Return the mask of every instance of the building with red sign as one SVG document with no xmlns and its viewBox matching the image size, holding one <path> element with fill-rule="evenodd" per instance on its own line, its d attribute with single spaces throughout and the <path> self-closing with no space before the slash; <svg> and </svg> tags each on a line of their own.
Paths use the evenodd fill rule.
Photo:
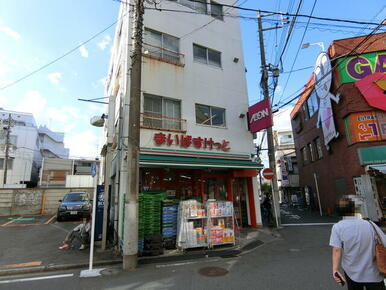
<svg viewBox="0 0 386 290">
<path fill-rule="evenodd" d="M 291 114 L 291 118 L 299 170 L 300 184 L 309 202 L 316 208 L 320 205 L 324 213 L 333 214 L 336 200 L 343 195 L 359 195 L 363 202 L 362 213 L 374 220 L 381 220 L 385 218 L 386 210 L 386 104 L 386 32 L 372 35 L 357 37 L 333 41 L 327 52 L 318 57 L 317 64 L 314 72 L 305 86 Z"/>
<path fill-rule="evenodd" d="M 209 1 L 193 3 L 192 1 L 164 1 L 156 6 L 167 10 L 162 12 L 155 9 L 146 10 L 144 21 L 141 110 L 140 127 L 140 192 L 166 192 L 171 199 L 183 200 L 194 199 L 204 204 L 209 200 L 233 202 L 236 224 L 240 227 L 258 227 L 261 222 L 259 198 L 259 187 L 256 176 L 262 165 L 253 161 L 251 156 L 255 151 L 252 134 L 248 130 L 247 118 L 248 102 L 239 20 L 231 17 L 226 18 L 222 16 L 222 5 Z M 107 137 L 104 162 L 106 166 L 105 181 L 108 185 L 110 204 L 117 203 L 116 207 L 111 206 L 109 219 L 113 222 L 119 238 L 122 238 L 123 208 L 123 192 L 120 181 L 121 165 L 125 152 L 121 142 L 127 132 L 122 128 L 124 88 L 128 85 L 126 71 L 127 42 L 131 35 L 125 14 L 130 8 L 122 3 L 120 12 L 107 82 L 106 95 L 110 96 L 109 103 L 108 121 L 105 127 Z M 191 21 L 189 14 L 166 12 L 176 10 L 196 10 L 208 12 L 195 17 L 195 22 Z M 209 27 L 201 30 L 195 29 L 210 22 Z M 231 0 L 221 2 L 232 5 Z M 237 10 L 231 9 L 231 13 L 237 14 Z"/>
</svg>

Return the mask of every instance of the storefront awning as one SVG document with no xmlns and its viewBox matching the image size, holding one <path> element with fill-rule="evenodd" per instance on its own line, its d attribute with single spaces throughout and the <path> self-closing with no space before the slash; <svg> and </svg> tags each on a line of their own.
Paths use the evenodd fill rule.
<svg viewBox="0 0 386 290">
<path fill-rule="evenodd" d="M 170 156 L 150 154 L 140 154 L 140 167 L 173 167 L 208 168 L 229 168 L 252 169 L 259 169 L 263 168 L 263 165 L 249 160 L 222 159 L 210 158 L 190 157 L 174 156 Z"/>
<path fill-rule="evenodd" d="M 384 174 L 386 174 L 386 164 L 381 164 L 377 165 L 369 165 L 369 169 L 377 170 L 378 171 Z"/>
</svg>

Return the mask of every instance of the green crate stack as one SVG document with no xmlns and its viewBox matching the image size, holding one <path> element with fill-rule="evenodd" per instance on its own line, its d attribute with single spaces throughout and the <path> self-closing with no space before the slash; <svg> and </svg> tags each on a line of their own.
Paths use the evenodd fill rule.
<svg viewBox="0 0 386 290">
<path fill-rule="evenodd" d="M 144 244 L 145 236 L 160 234 L 161 232 L 161 201 L 167 197 L 166 192 L 148 192 L 144 193 L 139 193 L 139 208 L 138 243 L 138 247 L 140 252 L 142 252 L 144 248 Z"/>
</svg>

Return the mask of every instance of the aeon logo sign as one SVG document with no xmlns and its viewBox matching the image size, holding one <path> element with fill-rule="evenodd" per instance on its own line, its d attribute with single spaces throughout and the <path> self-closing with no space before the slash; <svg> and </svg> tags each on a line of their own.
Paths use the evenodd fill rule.
<svg viewBox="0 0 386 290">
<path fill-rule="evenodd" d="M 265 109 L 260 111 L 256 113 L 254 113 L 250 119 L 250 122 L 248 123 L 252 123 L 261 119 L 265 117 L 269 116 L 268 108 Z"/>
<path fill-rule="evenodd" d="M 248 108 L 248 116 L 249 128 L 250 132 L 254 133 L 272 126 L 273 124 L 271 107 L 270 102 L 268 98 L 267 98 L 262 101 Z"/>
</svg>

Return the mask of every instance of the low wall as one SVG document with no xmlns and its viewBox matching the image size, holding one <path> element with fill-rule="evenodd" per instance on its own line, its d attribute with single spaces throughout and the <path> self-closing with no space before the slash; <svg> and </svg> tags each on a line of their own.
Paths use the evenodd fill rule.
<svg viewBox="0 0 386 290">
<path fill-rule="evenodd" d="M 87 192 L 91 200 L 93 192 L 93 188 L 30 188 L 20 189 L 16 188 L 14 189 L 0 189 L 0 216 L 10 216 L 36 214 L 55 214 L 57 210 L 60 198 L 61 200 L 65 194 L 71 191 L 76 191 Z"/>
</svg>

